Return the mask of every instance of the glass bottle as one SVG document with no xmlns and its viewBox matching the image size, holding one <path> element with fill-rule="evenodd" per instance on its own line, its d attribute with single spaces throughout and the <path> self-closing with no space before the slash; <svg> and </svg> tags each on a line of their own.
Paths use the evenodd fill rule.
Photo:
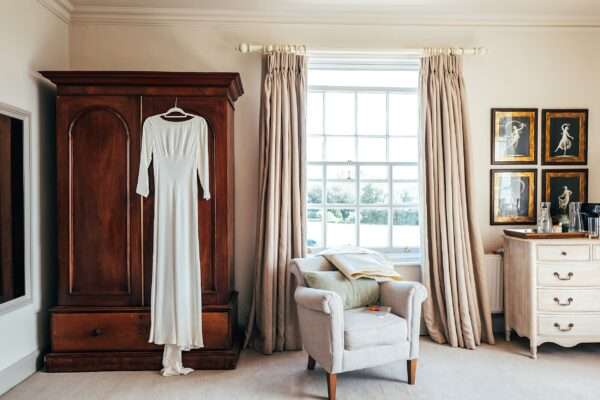
<svg viewBox="0 0 600 400">
<path fill-rule="evenodd" d="M 552 232 L 552 220 L 550 212 L 551 206 L 551 202 L 540 202 L 540 210 L 538 218 L 538 222 L 537 229 L 539 233 L 548 233 Z"/>
<path fill-rule="evenodd" d="M 594 239 L 598 239 L 600 236 L 600 218 L 598 214 L 594 214 L 588 218 L 588 234 L 589 238 Z"/>
<path fill-rule="evenodd" d="M 570 202 L 569 205 L 569 231 L 575 232 L 579 232 L 583 231 L 583 224 L 581 212 L 581 202 Z"/>
</svg>

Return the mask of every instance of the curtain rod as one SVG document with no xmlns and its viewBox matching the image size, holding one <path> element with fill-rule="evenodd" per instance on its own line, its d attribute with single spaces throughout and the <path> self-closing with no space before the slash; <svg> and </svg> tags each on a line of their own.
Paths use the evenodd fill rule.
<svg viewBox="0 0 600 400">
<path fill-rule="evenodd" d="M 375 50 L 353 49 L 343 49 L 339 48 L 331 49 L 321 48 L 309 49 L 304 45 L 282 44 L 269 44 L 265 45 L 246 43 L 240 43 L 235 49 L 243 54 L 250 53 L 269 53 L 275 51 L 279 51 L 305 53 L 316 55 L 349 55 L 383 55 L 394 56 L 401 55 L 422 56 L 428 53 L 433 54 L 450 54 L 472 56 L 483 55 L 487 54 L 487 49 L 483 47 L 464 48 L 460 47 L 436 48 L 427 48 Z"/>
</svg>

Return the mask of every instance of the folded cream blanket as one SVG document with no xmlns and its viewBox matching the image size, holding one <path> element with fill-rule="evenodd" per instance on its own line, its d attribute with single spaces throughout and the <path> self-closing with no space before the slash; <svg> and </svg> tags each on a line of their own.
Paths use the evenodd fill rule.
<svg viewBox="0 0 600 400">
<path fill-rule="evenodd" d="M 388 281 L 397 281 L 401 280 L 401 276 L 397 273 L 393 267 L 385 258 L 382 254 L 371 250 L 357 247 L 344 247 L 342 248 L 327 249 L 316 254 L 324 257 L 330 262 L 345 276 L 349 279 L 369 278 L 379 282 Z"/>
</svg>

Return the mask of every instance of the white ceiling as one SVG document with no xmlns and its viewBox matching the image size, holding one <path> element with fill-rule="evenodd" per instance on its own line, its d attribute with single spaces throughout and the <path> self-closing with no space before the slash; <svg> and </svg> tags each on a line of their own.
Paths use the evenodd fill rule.
<svg viewBox="0 0 600 400">
<path fill-rule="evenodd" d="M 83 11 L 98 7 L 179 8 L 195 9 L 200 12 L 214 12 L 218 11 L 263 13 L 267 14 L 292 12 L 310 15 L 320 12 L 347 14 L 394 14 L 400 16 L 412 15 L 423 16 L 443 16 L 458 15 L 462 17 L 473 17 L 494 19 L 512 17 L 523 19 L 545 18 L 550 17 L 567 19 L 572 18 L 591 18 L 600 16 L 600 0 L 69 0 L 75 7 L 75 11 Z"/>
</svg>

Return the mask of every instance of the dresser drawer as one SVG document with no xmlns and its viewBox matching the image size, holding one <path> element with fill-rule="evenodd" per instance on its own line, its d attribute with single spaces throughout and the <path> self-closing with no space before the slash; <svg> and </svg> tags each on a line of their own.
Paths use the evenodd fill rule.
<svg viewBox="0 0 600 400">
<path fill-rule="evenodd" d="M 581 286 L 585 287 L 594 286 L 600 286 L 600 266 L 592 264 L 568 265 L 552 265 L 542 264 L 538 266 L 538 284 L 541 286 L 566 287 Z"/>
<path fill-rule="evenodd" d="M 539 245 L 537 248 L 537 259 L 540 261 L 586 261 L 590 260 L 590 246 L 586 245 Z"/>
<path fill-rule="evenodd" d="M 572 316 L 556 315 L 541 315 L 538 319 L 538 323 L 539 335 L 544 336 L 600 336 L 600 315 L 584 316 L 570 315 Z"/>
<path fill-rule="evenodd" d="M 150 327 L 150 312 L 54 312 L 51 318 L 52 352 L 122 351 L 130 351 L 159 350 L 163 347 L 148 342 Z M 204 312 L 202 316 L 203 322 L 203 335 L 205 349 L 220 349 L 232 347 L 230 317 L 229 312 Z"/>
<path fill-rule="evenodd" d="M 600 289 L 538 289 L 538 309 L 543 312 L 600 312 Z"/>
<path fill-rule="evenodd" d="M 600 266 L 591 264 L 575 265 L 554 265 L 542 264 L 538 266 L 538 285 L 543 286 L 568 287 L 571 286 L 600 286 Z"/>
<path fill-rule="evenodd" d="M 593 259 L 596 260 L 600 260 L 600 245 L 594 245 L 592 248 Z"/>
</svg>

